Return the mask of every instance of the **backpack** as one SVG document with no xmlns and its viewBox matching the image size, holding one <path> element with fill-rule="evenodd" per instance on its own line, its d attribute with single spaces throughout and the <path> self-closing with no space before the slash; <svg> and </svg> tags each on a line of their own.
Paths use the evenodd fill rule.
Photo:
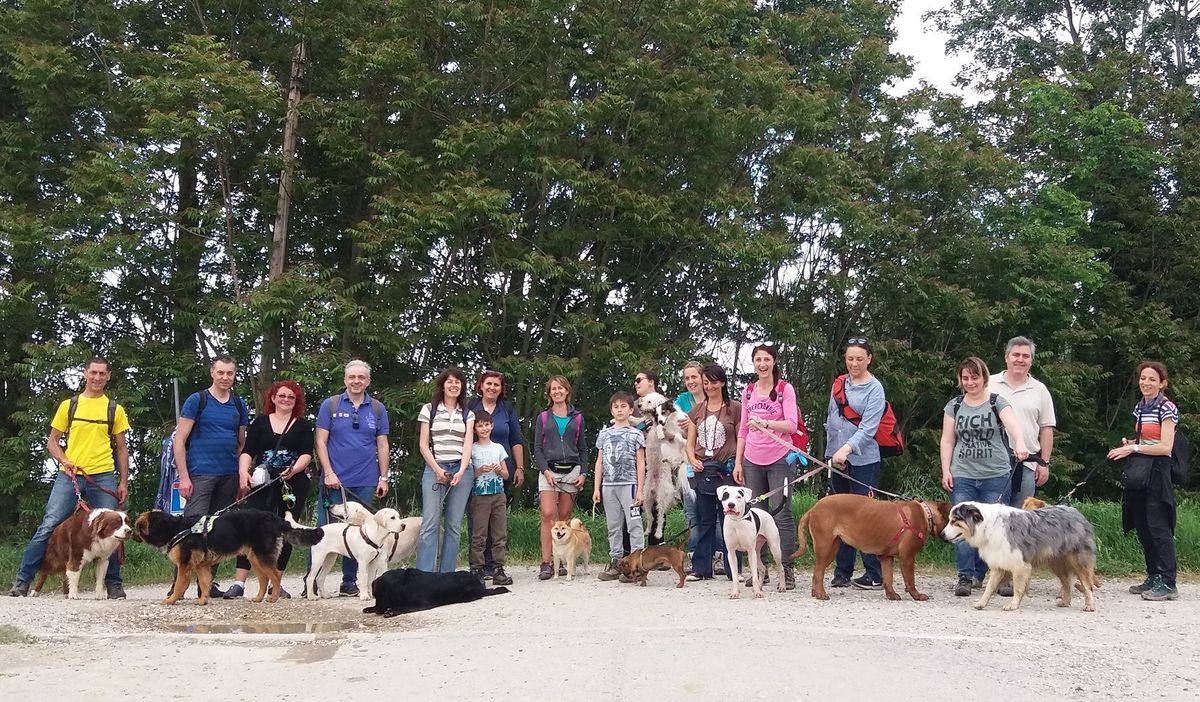
<svg viewBox="0 0 1200 702">
<path fill-rule="evenodd" d="M 890 402 L 885 401 L 885 409 L 874 437 L 879 447 L 880 456 L 885 458 L 898 456 L 904 451 L 905 441 L 892 406 Z M 862 417 L 847 403 L 845 386 L 848 376 L 844 374 L 835 379 L 832 390 L 832 396 L 839 409 L 842 417 L 856 426 L 860 424 Z"/>
<path fill-rule="evenodd" d="M 373 397 L 370 397 L 371 407 L 378 421 L 383 413 L 383 407 L 382 402 Z M 329 405 L 329 411 L 331 415 L 334 410 L 341 395 L 341 392 L 325 399 L 322 404 Z M 431 407 L 431 422 L 432 420 L 432 405 Z"/>
<path fill-rule="evenodd" d="M 178 485 L 178 472 L 175 460 L 173 446 L 175 432 L 171 432 L 162 443 L 160 461 L 160 479 L 154 503 L 153 508 L 172 514 L 178 515 L 183 513 L 184 501 L 179 494 Z"/>
<path fill-rule="evenodd" d="M 797 427 L 796 432 L 791 435 L 789 439 L 793 446 L 803 452 L 807 452 L 810 444 L 808 428 L 798 407 L 797 410 Z M 744 407 L 748 402 L 755 383 L 751 382 L 746 387 L 743 393 L 742 403 Z M 784 387 L 787 381 L 780 379 L 775 387 L 775 393 L 777 397 L 781 395 Z"/>
<path fill-rule="evenodd" d="M 185 440 L 185 450 L 189 449 L 191 441 L 195 434 L 195 428 L 199 423 L 204 410 L 206 406 L 209 395 L 207 388 L 198 393 L 198 405 L 195 417 L 193 419 L 193 429 Z M 231 392 L 231 397 L 238 411 L 234 424 L 235 434 L 241 426 L 241 420 L 244 416 L 248 419 L 249 415 L 245 405 L 239 396 Z"/>
<path fill-rule="evenodd" d="M 541 448 L 545 449 L 546 431 L 549 419 L 549 409 L 541 411 L 538 416 L 538 420 L 540 424 L 541 432 Z M 580 439 L 580 434 L 582 430 L 582 414 L 577 413 L 576 417 L 580 419 L 577 423 L 573 417 L 570 423 L 575 424 L 576 428 L 575 440 L 576 446 Z"/>
<path fill-rule="evenodd" d="M 1175 430 L 1175 436 L 1170 456 L 1171 460 L 1170 478 L 1174 486 L 1187 486 L 1189 476 L 1190 452 L 1190 442 L 1177 422 Z M 1139 414 L 1137 429 L 1138 440 L 1140 440 L 1141 430 L 1141 422 Z M 1160 425 L 1162 420 L 1162 404 L 1158 403 L 1158 410 Z"/>
<path fill-rule="evenodd" d="M 108 403 L 106 425 L 107 423 L 107 434 L 109 438 L 110 444 L 114 451 L 116 447 L 115 437 L 113 435 L 117 405 L 115 400 L 110 398 Z M 66 432 L 68 443 L 71 427 L 74 421 L 81 395 L 75 395 L 70 398 L 68 408 L 67 425 Z M 102 423 L 98 420 L 84 419 L 82 417 L 79 421 L 94 423 Z"/>
</svg>

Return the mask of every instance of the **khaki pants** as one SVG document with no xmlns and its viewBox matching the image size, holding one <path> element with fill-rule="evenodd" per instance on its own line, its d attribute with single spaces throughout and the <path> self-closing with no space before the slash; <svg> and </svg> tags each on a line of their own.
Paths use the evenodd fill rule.
<svg viewBox="0 0 1200 702">
<path fill-rule="evenodd" d="M 505 564 L 507 536 L 506 496 L 503 492 L 492 495 L 472 495 L 469 502 L 472 524 L 472 530 L 470 538 L 469 563 L 472 568 L 482 568 L 484 564 L 484 548 L 490 531 L 492 542 L 492 554 L 495 567 L 503 568 Z"/>
</svg>

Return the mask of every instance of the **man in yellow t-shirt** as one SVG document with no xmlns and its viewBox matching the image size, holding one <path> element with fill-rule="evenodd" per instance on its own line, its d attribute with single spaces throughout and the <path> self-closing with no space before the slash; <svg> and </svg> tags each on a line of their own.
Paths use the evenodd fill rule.
<svg viewBox="0 0 1200 702">
<path fill-rule="evenodd" d="M 85 368 L 85 388 L 81 395 L 61 402 L 52 420 L 48 443 L 49 453 L 59 466 L 48 500 L 43 520 L 26 548 L 10 596 L 26 596 L 30 583 L 40 566 L 53 530 L 75 512 L 77 503 L 76 485 L 86 503 L 93 508 L 115 508 L 126 501 L 128 486 L 128 452 L 125 433 L 130 429 L 125 409 L 105 396 L 105 388 L 111 377 L 110 366 L 104 358 L 90 359 Z M 125 599 L 118 559 L 112 556 L 109 560 L 105 581 L 108 599 Z M 65 435 L 68 439 L 65 449 L 60 441 Z"/>
</svg>

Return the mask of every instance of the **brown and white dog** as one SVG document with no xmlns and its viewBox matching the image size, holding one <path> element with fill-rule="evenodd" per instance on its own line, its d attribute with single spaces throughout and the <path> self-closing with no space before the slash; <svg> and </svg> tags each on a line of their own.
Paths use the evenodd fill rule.
<svg viewBox="0 0 1200 702">
<path fill-rule="evenodd" d="M 54 529 L 48 543 L 45 555 L 30 594 L 35 596 L 40 593 L 47 577 L 51 575 L 63 575 L 63 591 L 68 599 L 78 599 L 79 581 L 83 566 L 95 561 L 95 597 L 101 600 L 105 594 L 104 576 L 112 553 L 133 533 L 125 512 L 104 508 L 94 508 L 89 511 L 80 509 Z"/>
<path fill-rule="evenodd" d="M 951 506 L 945 502 L 905 501 L 884 502 L 864 495 L 834 494 L 821 499 L 801 518 L 797 528 L 797 551 L 791 556 L 792 560 L 806 552 L 806 531 L 811 535 L 816 562 L 814 567 L 811 594 L 815 599 L 826 600 L 830 599 L 824 587 L 824 573 L 835 558 L 842 542 L 862 552 L 879 556 L 885 596 L 890 600 L 902 599 L 893 588 L 893 559 L 899 556 L 906 591 L 914 600 L 925 601 L 929 597 L 918 591 L 914 582 L 915 559 L 930 537 L 938 537 L 948 523 Z"/>
<path fill-rule="evenodd" d="M 576 560 L 583 559 L 583 565 L 582 572 L 586 572 L 590 563 L 590 557 L 592 545 L 590 534 L 580 519 L 575 518 L 568 522 L 559 520 L 553 523 L 551 529 L 553 578 L 558 579 L 558 569 L 565 566 L 567 573 L 566 579 L 570 581 L 574 579 Z"/>
<path fill-rule="evenodd" d="M 655 545 L 635 550 L 618 562 L 618 569 L 620 573 L 632 579 L 643 587 L 647 586 L 647 575 L 649 571 L 654 570 L 663 565 L 669 566 L 678 574 L 678 581 L 677 588 L 683 588 L 685 580 L 684 560 L 685 556 L 683 551 L 678 548 L 666 545 Z"/>
</svg>

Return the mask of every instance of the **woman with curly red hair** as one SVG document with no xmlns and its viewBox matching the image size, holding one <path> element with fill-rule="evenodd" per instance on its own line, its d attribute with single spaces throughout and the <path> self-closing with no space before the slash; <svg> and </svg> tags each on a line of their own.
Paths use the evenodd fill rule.
<svg viewBox="0 0 1200 702">
<path fill-rule="evenodd" d="M 252 494 L 246 502 L 247 506 L 265 510 L 283 516 L 286 511 L 299 521 L 310 490 L 311 482 L 306 471 L 313 458 L 314 440 L 314 426 L 305 416 L 305 395 L 300 386 L 292 379 L 275 382 L 264 394 L 262 412 L 247 426 L 246 439 L 239 460 L 239 492 L 244 495 L 259 486 L 251 486 L 251 475 L 259 466 L 266 470 L 267 480 L 275 480 L 269 486 Z M 236 582 L 226 591 L 225 599 L 244 597 L 244 587 L 251 565 L 244 555 L 237 558 Z M 286 568 L 292 549 L 290 544 L 284 543 L 278 560 L 279 568 Z M 291 597 L 286 591 L 281 591 L 280 597 Z"/>
</svg>

